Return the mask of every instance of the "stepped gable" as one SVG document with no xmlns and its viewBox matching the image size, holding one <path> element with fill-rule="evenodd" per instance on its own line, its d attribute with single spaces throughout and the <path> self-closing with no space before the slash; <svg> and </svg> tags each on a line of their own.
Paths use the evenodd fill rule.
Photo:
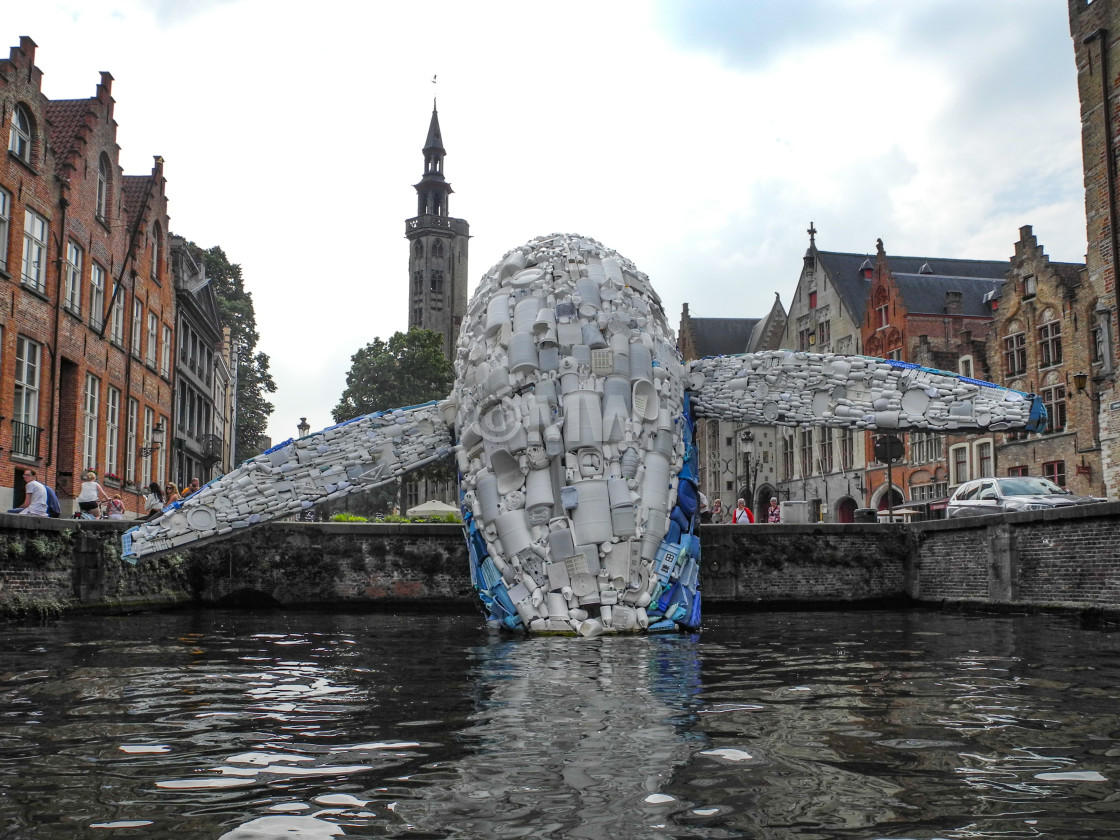
<svg viewBox="0 0 1120 840">
<path fill-rule="evenodd" d="M 871 281 L 863 275 L 862 267 L 869 259 L 874 265 L 874 260 L 869 254 L 817 251 L 817 258 L 823 266 L 855 321 L 862 321 L 864 317 Z M 901 256 L 889 255 L 888 260 L 892 272 L 897 278 L 901 274 L 918 275 L 927 264 L 935 274 L 921 274 L 926 279 L 931 277 L 980 278 L 991 280 L 1003 280 L 1009 267 L 1008 261 L 994 261 Z M 944 296 L 942 292 L 940 305 L 944 306 Z"/>
<path fill-rule="evenodd" d="M 59 100 L 48 102 L 45 110 L 47 121 L 49 143 L 54 153 L 57 169 L 61 172 L 66 166 L 72 154 L 80 156 L 88 139 L 95 113 L 91 99 Z"/>
<path fill-rule="evenodd" d="M 145 212 L 144 204 L 153 179 L 152 176 L 123 176 L 122 193 L 125 217 L 130 226 Z"/>
</svg>

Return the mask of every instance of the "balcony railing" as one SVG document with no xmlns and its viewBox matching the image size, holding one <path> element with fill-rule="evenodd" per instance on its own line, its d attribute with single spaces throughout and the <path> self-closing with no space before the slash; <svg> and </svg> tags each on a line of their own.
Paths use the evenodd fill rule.
<svg viewBox="0 0 1120 840">
<path fill-rule="evenodd" d="M 217 435 L 208 434 L 202 436 L 200 441 L 201 445 L 201 459 L 208 467 L 221 460 L 223 456 L 224 442 L 223 438 Z"/>
<path fill-rule="evenodd" d="M 39 446 L 42 429 L 33 425 L 13 420 L 12 424 L 13 430 L 13 438 L 11 448 L 13 454 L 34 458 L 39 458 Z"/>
</svg>

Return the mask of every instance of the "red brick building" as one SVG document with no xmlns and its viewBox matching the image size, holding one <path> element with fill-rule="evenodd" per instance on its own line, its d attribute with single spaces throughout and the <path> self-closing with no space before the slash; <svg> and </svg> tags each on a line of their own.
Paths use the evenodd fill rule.
<svg viewBox="0 0 1120 840">
<path fill-rule="evenodd" d="M 167 257 L 168 221 L 162 158 L 157 157 L 149 175 L 124 175 L 120 167 L 110 75 L 104 72 L 92 98 L 50 101 L 41 91 L 42 72 L 35 64 L 35 43 L 25 36 L 0 65 L 0 125 L 8 150 L 0 164 L 0 377 L 0 504 L 4 510 L 23 501 L 23 468 L 33 465 L 40 479 L 55 487 L 67 512 L 86 468 L 94 469 L 108 489 L 119 488 L 130 510 L 139 508 L 138 488 L 166 476 L 165 450 L 152 446 L 171 423 L 174 335 L 174 290 Z"/>
</svg>

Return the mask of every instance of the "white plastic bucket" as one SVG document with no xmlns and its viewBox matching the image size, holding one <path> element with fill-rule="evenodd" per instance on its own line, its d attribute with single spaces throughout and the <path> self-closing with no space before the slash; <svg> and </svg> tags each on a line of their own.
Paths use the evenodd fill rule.
<svg viewBox="0 0 1120 840">
<path fill-rule="evenodd" d="M 610 541 L 613 535 L 608 493 L 607 480 L 597 478 L 577 481 L 572 484 L 578 492 L 578 505 L 572 513 L 573 530 L 576 543 L 580 545 L 597 544 Z"/>
</svg>

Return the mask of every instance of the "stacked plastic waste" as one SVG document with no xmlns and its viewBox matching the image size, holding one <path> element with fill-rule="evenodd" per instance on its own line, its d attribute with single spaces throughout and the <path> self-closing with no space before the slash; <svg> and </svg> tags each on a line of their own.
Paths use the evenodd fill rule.
<svg viewBox="0 0 1120 840">
<path fill-rule="evenodd" d="M 468 309 L 457 348 L 456 433 L 463 510 L 473 581 L 491 620 L 507 628 L 542 633 L 597 635 L 605 632 L 668 631 L 699 626 L 700 609 L 695 456 L 682 364 L 659 300 L 645 276 L 628 261 L 593 240 L 571 235 L 541 237 L 510 253 L 484 277 Z"/>
<path fill-rule="evenodd" d="M 450 429 L 442 413 L 446 406 L 433 402 L 419 406 L 367 415 L 299 439 L 290 439 L 243 463 L 237 470 L 212 481 L 181 502 L 168 505 L 161 516 L 123 534 L 123 558 L 135 563 L 137 558 L 203 540 L 217 538 L 264 521 L 297 513 L 319 501 L 337 499 L 354 492 L 372 489 L 451 452 Z"/>
<path fill-rule="evenodd" d="M 830 425 L 859 429 L 925 429 L 942 432 L 972 430 L 1045 429 L 1047 414 L 1039 397 L 985 382 L 900 361 L 779 350 L 735 356 L 712 357 L 691 362 L 689 385 L 695 414 L 758 424 L 799 424 Z"/>
</svg>

